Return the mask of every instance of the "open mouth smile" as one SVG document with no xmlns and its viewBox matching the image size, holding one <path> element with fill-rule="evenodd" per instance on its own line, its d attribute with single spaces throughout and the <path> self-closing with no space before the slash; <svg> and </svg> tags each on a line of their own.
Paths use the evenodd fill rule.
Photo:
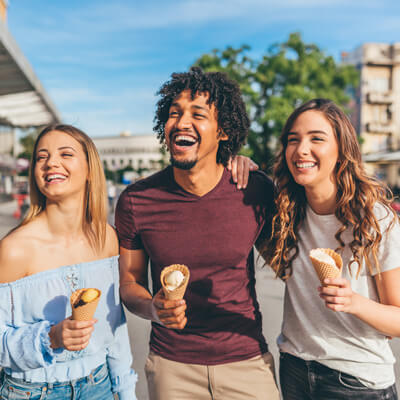
<svg viewBox="0 0 400 400">
<path fill-rule="evenodd" d="M 296 167 L 296 168 L 301 169 L 310 169 L 316 166 L 317 164 L 314 162 L 296 162 L 294 163 Z"/>
<path fill-rule="evenodd" d="M 182 151 L 186 151 L 192 148 L 197 144 L 201 142 L 199 138 L 192 135 L 178 133 L 172 136 L 171 145 L 173 151 L 178 152 Z"/>
<path fill-rule="evenodd" d="M 67 179 L 67 178 L 65 175 L 61 174 L 50 174 L 45 177 L 45 181 L 48 183 L 52 183 L 61 182 Z"/>
</svg>

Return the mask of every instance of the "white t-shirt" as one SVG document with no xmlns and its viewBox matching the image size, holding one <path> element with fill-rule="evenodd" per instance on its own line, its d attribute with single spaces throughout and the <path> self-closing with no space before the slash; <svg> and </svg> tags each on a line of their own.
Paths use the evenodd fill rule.
<svg viewBox="0 0 400 400">
<path fill-rule="evenodd" d="M 314 248 L 338 248 L 338 243 L 334 236 L 341 224 L 334 215 L 317 215 L 311 208 L 307 207 L 306 217 L 299 232 L 299 254 L 293 262 L 293 273 L 286 285 L 284 303 L 284 315 L 281 334 L 278 339 L 278 346 L 282 352 L 286 352 L 306 360 L 314 360 L 329 367 L 355 376 L 365 385 L 371 388 L 380 389 L 388 387 L 394 383 L 395 379 L 393 365 L 395 360 L 386 336 L 350 314 L 327 309 L 317 290 L 320 283 L 309 257 L 309 251 Z M 352 263 L 352 276 L 347 268 L 352 255 L 348 244 L 352 239 L 352 231 L 349 229 L 341 235 L 346 245 L 342 253 L 343 265 L 342 277 L 350 280 L 352 291 L 378 302 L 378 295 L 373 277 L 371 277 L 364 262 L 359 277 L 357 278 L 357 263 Z M 400 227 L 397 223 L 388 233 L 384 233 L 380 246 L 378 258 L 382 272 L 400 267 Z M 373 208 L 380 224 L 381 232 L 385 232 L 388 225 L 392 218 L 383 206 L 378 204 Z"/>
</svg>

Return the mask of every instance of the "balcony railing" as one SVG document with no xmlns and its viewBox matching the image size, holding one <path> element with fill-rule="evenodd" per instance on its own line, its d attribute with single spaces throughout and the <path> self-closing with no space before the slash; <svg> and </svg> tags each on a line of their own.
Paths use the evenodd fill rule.
<svg viewBox="0 0 400 400">
<path fill-rule="evenodd" d="M 389 134 L 394 133 L 395 128 L 394 125 L 390 124 L 384 124 L 375 122 L 371 122 L 366 124 L 367 131 L 371 133 L 382 133 Z"/>
<path fill-rule="evenodd" d="M 392 104 L 394 101 L 394 97 L 392 93 L 393 92 L 369 92 L 367 95 L 367 101 L 371 104 Z"/>
</svg>

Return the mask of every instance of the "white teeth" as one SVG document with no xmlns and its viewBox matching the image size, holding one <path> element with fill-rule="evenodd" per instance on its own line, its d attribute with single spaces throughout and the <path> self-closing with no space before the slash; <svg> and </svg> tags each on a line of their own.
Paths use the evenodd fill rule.
<svg viewBox="0 0 400 400">
<path fill-rule="evenodd" d="M 303 163 L 295 163 L 296 167 L 299 168 L 311 168 L 315 166 L 317 164 L 313 162 L 305 162 Z"/>
<path fill-rule="evenodd" d="M 186 141 L 191 143 L 195 143 L 196 141 L 193 137 L 184 135 L 179 135 L 175 137 L 175 141 L 177 142 L 178 141 Z"/>
<path fill-rule="evenodd" d="M 46 177 L 46 181 L 50 182 L 51 181 L 55 179 L 65 179 L 67 178 L 63 175 L 59 174 L 53 174 L 51 175 L 50 175 Z"/>
</svg>

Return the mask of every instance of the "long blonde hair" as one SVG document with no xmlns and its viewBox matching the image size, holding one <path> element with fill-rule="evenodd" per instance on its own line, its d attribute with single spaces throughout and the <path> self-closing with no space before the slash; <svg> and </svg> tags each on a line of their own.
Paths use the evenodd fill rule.
<svg viewBox="0 0 400 400">
<path fill-rule="evenodd" d="M 99 253 L 103 248 L 105 244 L 107 219 L 107 208 L 106 185 L 104 173 L 98 152 L 92 140 L 83 132 L 77 128 L 70 125 L 62 124 L 54 124 L 46 127 L 42 130 L 36 140 L 33 151 L 29 170 L 30 200 L 30 207 L 20 226 L 27 224 L 42 212 L 46 207 L 46 197 L 40 192 L 35 179 L 36 154 L 39 141 L 43 137 L 49 132 L 56 131 L 65 133 L 72 137 L 80 143 L 85 153 L 88 166 L 88 180 L 86 186 L 86 195 L 84 199 L 84 206 L 83 230 L 90 244 L 95 251 Z"/>
<path fill-rule="evenodd" d="M 356 133 L 349 119 L 340 108 L 331 101 L 326 99 L 313 99 L 298 107 L 289 117 L 284 127 L 280 138 L 281 146 L 274 167 L 274 173 L 276 188 L 278 194 L 275 201 L 277 210 L 273 219 L 271 237 L 266 239 L 261 248 L 261 253 L 267 262 L 281 279 L 287 279 L 292 273 L 292 263 L 298 254 L 298 232 L 306 214 L 307 201 L 304 187 L 296 183 L 289 170 L 285 156 L 288 134 L 297 118 L 303 113 L 310 110 L 321 112 L 332 126 L 337 140 L 339 152 L 338 161 L 334 174 L 337 186 L 337 197 L 335 215 L 342 225 L 334 236 L 338 242 L 338 250 L 342 250 L 346 245 L 341 236 L 346 229 L 351 228 L 353 233 L 353 240 L 347 244 L 351 249 L 353 257 L 349 267 L 354 263 L 358 264 L 357 277 L 360 272 L 363 258 L 371 274 L 373 263 L 380 274 L 380 266 L 378 258 L 378 246 L 382 239 L 382 233 L 377 219 L 373 212 L 374 204 L 379 203 L 386 207 L 387 213 L 393 213 L 393 219 L 388 229 L 398 220 L 397 215 L 390 206 L 391 198 L 391 193 L 386 186 L 366 174 L 362 163 L 360 150 L 357 139 Z"/>
</svg>

